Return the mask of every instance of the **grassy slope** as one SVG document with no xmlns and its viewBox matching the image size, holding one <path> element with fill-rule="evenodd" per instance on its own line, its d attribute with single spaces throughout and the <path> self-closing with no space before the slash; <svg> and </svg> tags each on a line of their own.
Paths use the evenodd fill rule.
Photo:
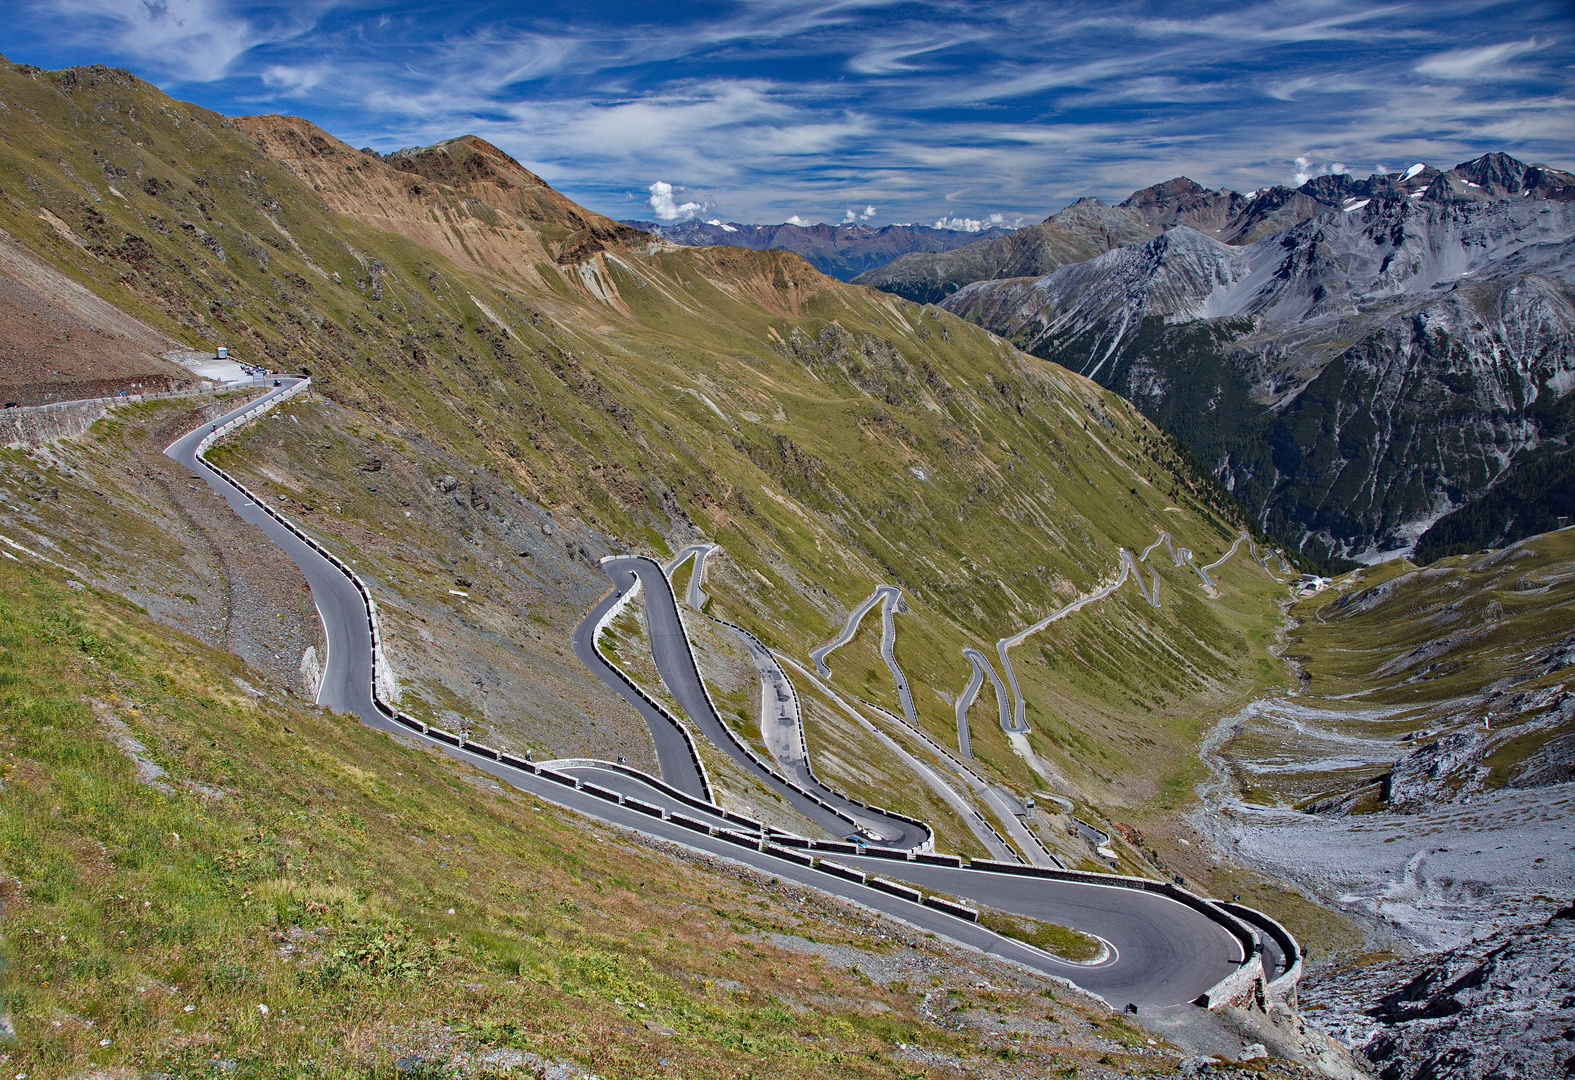
<svg viewBox="0 0 1575 1080">
<path fill-rule="evenodd" d="M 1083 592 L 1114 564 L 1115 546 L 1145 546 L 1162 524 L 1207 559 L 1222 551 L 1235 530 L 1205 484 L 1190 480 L 1174 450 L 1127 404 L 1081 379 L 1026 357 L 954 318 L 819 277 L 793 256 L 728 249 L 627 250 L 562 268 L 540 257 L 572 241 L 571 224 L 514 217 L 430 180 L 410 189 L 407 176 L 358 154 L 339 174 L 377 200 L 365 216 L 465 256 L 463 267 L 432 248 L 331 211 L 320 195 L 219 118 L 102 68 L 55 74 L 0 69 L 5 144 L 0 150 L 0 224 L 111 300 L 194 343 L 225 340 L 239 352 L 310 367 L 322 391 L 423 470 L 429 448 L 482 466 L 503 485 L 636 549 L 662 550 L 692 522 L 727 548 L 716 579 L 717 610 L 792 652 L 824 639 L 877 580 L 896 580 L 910 594 L 899 653 L 913 681 L 953 691 L 966 680 L 962 644 L 987 644 Z M 1258 680 L 1241 662 L 1275 612 L 1262 602 L 1238 624 L 1169 604 L 1152 630 L 1198 658 L 1214 682 L 1204 696 L 1179 682 L 1173 703 L 1188 708 Z M 315 476 L 327 494 L 356 493 L 365 477 L 283 425 L 267 429 L 278 459 Z M 1069 752 L 1066 767 L 1098 799 L 1114 796 L 1116 774 L 1172 769 L 1176 754 L 1147 758 L 1119 749 L 1111 762 Z M 348 500 L 313 523 L 337 542 L 367 540 L 361 564 L 386 582 L 405 573 L 362 527 L 364 509 Z M 1149 720 L 1104 687 L 1056 689 L 1108 725 L 1136 749 Z M 1018 787 L 1034 782 L 990 725 L 981 723 L 975 746 Z M 951 711 L 935 693 L 919 693 L 921 718 L 938 738 L 950 739 Z M 447 710 L 482 712 L 480 699 L 451 684 L 424 695 Z M 415 530 L 427 549 L 397 553 L 418 567 L 455 539 Z M 410 602 L 389 584 L 380 598 L 396 623 Z M 77 242 L 38 215 L 45 204 Z"/>
<path fill-rule="evenodd" d="M 1516 780 L 1520 763 L 1553 739 L 1569 734 L 1572 726 L 1536 726 L 1523 738 L 1514 730 L 1537 715 L 1535 707 L 1509 716 L 1489 688 L 1496 684 L 1504 691 L 1533 700 L 1569 680 L 1568 668 L 1549 661 L 1575 632 L 1575 529 L 1531 537 L 1502 552 L 1445 558 L 1422 570 L 1401 560 L 1358 573 L 1350 587 L 1309 598 L 1292 610 L 1301 621 L 1289 647 L 1311 677 L 1309 687 L 1315 699 L 1344 700 L 1351 694 L 1363 705 L 1397 710 L 1395 720 L 1375 728 L 1386 733 L 1473 727 L 1490 711 L 1495 749 L 1484 763 L 1490 770 L 1484 785 L 1494 789 Z M 1407 656 L 1426 649 L 1425 658 L 1406 664 Z"/>
<path fill-rule="evenodd" d="M 392 1076 L 395 1058 L 443 1059 L 511 1047 L 576 1062 L 604 1076 L 942 1076 L 893 1050 L 896 1042 L 949 1054 L 970 1070 L 989 1065 L 1004 1042 L 960 1034 L 919 1017 L 924 992 L 938 987 L 968 1009 L 978 975 L 938 954 L 929 985 L 881 985 L 760 940 L 769 931 L 890 952 L 858 914 L 704 862 L 686 862 L 508 791 L 452 763 L 330 715 L 247 693 L 242 684 L 258 678 L 230 656 L 167 632 L 112 595 L 68 590 L 59 574 L 0 558 L 0 755 L 0 896 L 4 902 L 4 1004 L 19 1032 L 6 1067 L 41 1079 L 116 1065 L 186 1076 L 231 1061 L 236 1076 Z M 1071 1033 L 1092 1016 L 1079 1005 L 998 988 L 984 997 L 1006 1016 L 1044 1016 L 1065 1033 L 1017 1041 L 1006 1056 L 1039 1075 L 1098 1056 Z M 166 774 L 150 787 L 109 739 L 115 721 Z"/>
</svg>

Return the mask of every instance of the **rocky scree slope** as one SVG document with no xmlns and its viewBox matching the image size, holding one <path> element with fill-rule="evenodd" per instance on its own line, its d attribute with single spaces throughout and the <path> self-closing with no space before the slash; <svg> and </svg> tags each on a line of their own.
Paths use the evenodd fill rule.
<svg viewBox="0 0 1575 1080">
<path fill-rule="evenodd" d="M 6 404 L 27 405 L 140 392 L 166 391 L 196 385 L 192 372 L 163 356 L 180 345 L 110 305 L 21 246 L 0 238 L 0 392 Z"/>
<path fill-rule="evenodd" d="M 595 559 L 618 550 L 662 553 L 706 536 L 723 544 L 712 590 L 725 617 L 798 654 L 828 637 L 876 581 L 902 585 L 912 612 L 898 648 L 905 671 L 924 687 L 962 687 L 971 673 L 960 651 L 1032 622 L 1115 572 L 1117 548 L 1140 549 L 1163 527 L 1199 554 L 1223 552 L 1242 526 L 1235 508 L 1132 408 L 1094 384 L 1018 352 L 952 316 L 826 279 L 791 253 L 669 246 L 577 208 L 479 141 L 463 139 L 379 160 L 290 117 L 235 121 L 173 100 L 124 72 L 92 67 L 54 73 L 0 65 L 0 228 L 91 291 L 194 348 L 223 342 L 244 359 L 311 370 L 317 394 L 235 439 L 224 465 L 291 512 L 371 581 L 412 708 L 454 723 L 461 718 L 506 747 L 624 753 L 628 711 L 566 656 L 566 634 L 598 586 Z M 1272 581 L 1245 573 L 1218 606 L 1187 598 L 1117 620 L 1097 674 L 1071 681 L 1025 656 L 1020 676 L 1036 699 L 1036 749 L 1098 800 L 1152 795 L 1151 740 L 1178 749 L 1195 736 L 1196 710 L 1255 679 L 1261 629 L 1275 618 Z M 139 521 L 131 498 L 99 531 L 60 541 L 75 566 L 127 559 Z M 1020 790 L 1036 783 L 996 730 L 975 737 L 980 765 Z M 919 719 L 942 741 L 955 729 L 950 703 L 937 688 L 920 702 Z M 1135 674 L 1155 637 L 1166 641 L 1164 684 L 1139 688 Z M 872 663 L 865 694 L 890 701 L 893 689 Z M 122 506 L 113 468 L 94 486 Z M 1154 727 L 1156 701 L 1177 718 Z M 879 750 L 848 746 L 852 763 Z"/>
<path fill-rule="evenodd" d="M 1571 433 L 1575 329 L 1575 203 L 1526 197 L 1473 201 L 1433 200 L 1434 183 L 1419 198 L 1367 200 L 1360 208 L 1328 213 L 1245 247 L 1231 247 L 1186 226 L 1035 279 L 975 283 L 949 298 L 946 307 L 1118 391 L 1194 450 L 1268 531 L 1314 555 L 1370 559 L 1410 547 L 1435 520 L 1486 492 L 1518 462 L 1544 446 L 1564 447 Z"/>
<path fill-rule="evenodd" d="M 821 272 L 846 282 L 905 253 L 944 251 L 1011 234 L 1010 230 L 994 227 L 973 232 L 918 225 L 896 224 L 878 227 L 864 224 L 755 225 L 732 222 L 695 220 L 666 225 L 645 221 L 625 221 L 621 224 L 648 232 L 670 242 L 686 246 L 729 246 L 760 250 L 784 250 L 796 253 Z"/>
<path fill-rule="evenodd" d="M 1568 530 L 1524 540 L 1498 552 L 1449 559 L 1421 569 L 1400 562 L 1371 573 L 1320 605 L 1308 600 L 1295 610 L 1302 623 L 1290 636 L 1288 648 L 1314 701 L 1334 702 L 1360 684 L 1364 706 L 1391 706 L 1391 767 L 1342 784 L 1337 774 L 1322 781 L 1343 788 L 1302 803 L 1311 813 L 1348 814 L 1379 806 L 1397 813 L 1415 813 L 1442 804 L 1462 804 L 1484 789 L 1545 787 L 1575 780 L 1575 694 L 1570 690 L 1575 634 L 1567 616 L 1575 602 L 1575 532 Z"/>
<path fill-rule="evenodd" d="M 1427 1080 L 1446 1077 L 1470 1080 L 1504 1077 L 1567 1077 L 1575 1068 L 1575 972 L 1569 959 L 1575 952 L 1575 906 L 1565 906 L 1545 922 L 1499 933 L 1443 952 L 1314 974 L 1299 985 L 1302 1008 L 1317 1026 L 1336 1035 L 1369 1062 L 1379 1080 Z"/>
<path fill-rule="evenodd" d="M 1569 614 L 1575 601 L 1575 529 L 1565 529 L 1480 555 L 1452 557 L 1422 568 L 1397 560 L 1354 572 L 1290 608 L 1295 623 L 1284 639 L 1284 658 L 1298 674 L 1296 691 L 1267 695 L 1221 719 L 1203 746 L 1213 775 L 1192 818 L 1208 836 L 1217 855 L 1293 882 L 1331 910 L 1346 913 L 1366 928 L 1363 950 L 1442 950 L 1546 917 L 1552 900 L 1575 890 L 1575 678 L 1575 636 Z"/>
</svg>

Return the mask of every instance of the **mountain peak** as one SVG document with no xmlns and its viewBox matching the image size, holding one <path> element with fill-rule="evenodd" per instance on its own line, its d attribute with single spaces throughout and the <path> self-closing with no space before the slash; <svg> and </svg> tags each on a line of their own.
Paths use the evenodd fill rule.
<svg viewBox="0 0 1575 1080">
<path fill-rule="evenodd" d="M 302 118 L 273 115 L 235 118 L 233 122 L 269 156 L 285 164 L 310 183 L 329 206 L 355 217 L 372 204 L 382 208 L 377 227 L 399 230 L 419 242 L 437 245 L 463 265 L 477 258 L 463 246 L 431 227 L 433 206 L 451 207 L 454 191 L 467 192 L 465 216 L 476 218 L 471 226 L 485 232 L 503 225 L 534 237 L 522 245 L 540 244 L 542 253 L 559 262 L 577 262 L 605 248 L 647 243 L 651 238 L 574 203 L 495 146 L 475 136 L 463 136 L 426 147 L 411 148 L 383 156 L 357 150 Z M 477 267 L 493 265 L 483 259 Z"/>
<path fill-rule="evenodd" d="M 1505 153 L 1493 152 L 1456 165 L 1452 171 L 1479 183 L 1498 181 L 1511 181 L 1518 182 L 1529 168 L 1525 163 Z"/>
<path fill-rule="evenodd" d="M 1541 165 L 1529 165 L 1507 154 L 1494 152 L 1460 164 L 1440 176 L 1428 189 L 1427 198 L 1431 201 L 1478 201 L 1525 197 L 1565 201 L 1575 200 L 1575 174 Z"/>
<path fill-rule="evenodd" d="M 428 146 L 402 149 L 383 156 L 382 160 L 397 169 L 456 187 L 465 187 L 472 183 L 487 183 L 506 189 L 515 185 L 531 187 L 548 188 L 548 184 L 501 149 L 475 135 L 464 135 Z"/>
<path fill-rule="evenodd" d="M 924 225 L 894 224 L 879 226 L 864 222 L 751 224 L 698 219 L 665 225 L 638 221 L 623 221 L 624 225 L 648 230 L 666 240 L 685 246 L 724 246 L 763 250 L 787 250 L 799 255 L 823 273 L 846 281 L 908 254 L 942 252 L 967 245 L 978 240 L 1009 235 L 1009 230 L 992 227 L 973 233 Z"/>
<path fill-rule="evenodd" d="M 1185 176 L 1180 176 L 1136 191 L 1119 205 L 1126 208 L 1140 209 L 1157 206 L 1172 206 L 1181 201 L 1220 194 L 1206 188 Z"/>
</svg>

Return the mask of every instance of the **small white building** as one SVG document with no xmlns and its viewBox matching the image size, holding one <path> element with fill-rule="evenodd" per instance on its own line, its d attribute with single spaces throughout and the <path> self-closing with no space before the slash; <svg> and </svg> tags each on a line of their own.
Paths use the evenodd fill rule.
<svg viewBox="0 0 1575 1080">
<path fill-rule="evenodd" d="M 1306 597 L 1322 591 L 1329 587 L 1332 579 L 1312 574 L 1304 574 L 1294 587 L 1299 596 Z"/>
</svg>

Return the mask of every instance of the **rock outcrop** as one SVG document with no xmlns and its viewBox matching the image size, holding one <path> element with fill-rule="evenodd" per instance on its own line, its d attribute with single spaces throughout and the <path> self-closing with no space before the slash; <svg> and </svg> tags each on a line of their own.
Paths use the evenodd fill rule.
<svg viewBox="0 0 1575 1080">
<path fill-rule="evenodd" d="M 1575 1073 L 1575 926 L 1575 908 L 1565 907 L 1546 922 L 1499 933 L 1459 948 L 1340 971 L 1327 971 L 1305 978 L 1298 988 L 1304 1016 L 1370 1060 L 1379 1080 L 1473 1080 L 1562 1077 Z"/>
</svg>

